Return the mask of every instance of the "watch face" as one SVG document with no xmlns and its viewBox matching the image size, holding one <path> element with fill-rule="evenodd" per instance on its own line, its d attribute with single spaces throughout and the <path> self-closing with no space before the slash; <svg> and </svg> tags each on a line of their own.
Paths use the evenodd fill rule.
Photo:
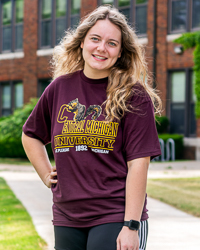
<svg viewBox="0 0 200 250">
<path fill-rule="evenodd" d="M 140 222 L 136 221 L 130 220 L 129 228 L 132 230 L 138 230 L 140 226 Z"/>
<path fill-rule="evenodd" d="M 140 222 L 138 221 L 131 220 L 129 221 L 124 221 L 124 226 L 130 227 L 128 228 L 131 230 L 137 230 L 135 231 L 139 230 L 140 224 Z"/>
</svg>

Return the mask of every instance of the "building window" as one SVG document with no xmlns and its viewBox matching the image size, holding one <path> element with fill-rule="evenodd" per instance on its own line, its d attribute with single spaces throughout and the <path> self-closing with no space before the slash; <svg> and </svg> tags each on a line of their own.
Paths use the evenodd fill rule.
<svg viewBox="0 0 200 250">
<path fill-rule="evenodd" d="M 135 17 L 135 24 L 137 31 L 138 29 L 139 34 L 146 34 L 147 30 L 147 2 L 149 1 L 145 0 L 136 0 L 136 4 Z"/>
<path fill-rule="evenodd" d="M 186 70 L 175 71 L 169 72 L 169 80 L 170 84 L 169 91 L 169 106 L 168 114 L 170 118 L 170 133 L 177 133 L 185 135 L 187 137 L 191 137 L 195 136 L 196 132 L 196 126 L 195 111 L 194 113 L 195 108 L 195 104 L 194 83 L 194 75 L 193 71 L 189 69 L 184 69 Z"/>
<path fill-rule="evenodd" d="M 200 0 L 193 0 L 192 3 L 192 29 L 196 29 L 196 28 L 200 29 Z"/>
<path fill-rule="evenodd" d="M 44 91 L 47 86 L 49 85 L 52 80 L 53 79 L 40 79 L 38 82 L 38 97 L 40 97 Z"/>
<path fill-rule="evenodd" d="M 98 3 L 100 5 L 109 4 L 114 6 L 127 17 L 129 24 L 134 26 L 138 35 L 141 36 L 146 35 L 147 31 L 147 8 L 148 0 L 99 0 Z"/>
<path fill-rule="evenodd" d="M 21 108 L 23 105 L 23 84 L 20 82 L 18 82 L 14 84 L 14 109 L 19 108 Z"/>
<path fill-rule="evenodd" d="M 192 31 L 200 29 L 200 0 L 170 0 L 169 3 L 169 33 L 179 33 Z"/>
<path fill-rule="evenodd" d="M 1 1 L 0 2 L 0 25 L 1 29 L 0 29 L 2 40 L 1 38 L 0 51 L 1 53 L 12 52 L 22 50 L 23 46 L 23 30 L 24 4 L 24 0 L 3 0 Z"/>
<path fill-rule="evenodd" d="M 39 10 L 40 8 L 40 18 L 39 23 L 40 21 L 39 28 L 40 26 L 39 33 L 39 48 L 49 47 L 53 47 L 57 44 L 58 44 L 60 40 L 64 35 L 65 30 L 70 27 L 73 27 L 77 25 L 80 19 L 80 8 L 81 0 L 41 0 L 40 3 Z"/>
<path fill-rule="evenodd" d="M 11 114 L 11 87 L 9 83 L 6 83 L 2 85 L 2 116 L 6 116 L 10 114 Z"/>
<path fill-rule="evenodd" d="M 14 110 L 14 109 L 21 108 L 23 105 L 23 83 L 19 81 L 15 82 L 11 82 L 13 81 L 9 82 L 4 82 L 0 83 L 0 101 L 1 99 L 0 108 L 0 116 L 6 116 L 11 114 Z"/>
</svg>

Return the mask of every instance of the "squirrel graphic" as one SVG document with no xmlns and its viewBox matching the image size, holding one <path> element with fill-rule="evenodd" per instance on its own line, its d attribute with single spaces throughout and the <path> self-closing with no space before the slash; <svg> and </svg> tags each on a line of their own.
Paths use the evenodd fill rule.
<svg viewBox="0 0 200 250">
<path fill-rule="evenodd" d="M 102 109 L 99 105 L 90 105 L 87 111 L 85 105 L 80 104 L 78 100 L 78 98 L 74 99 L 76 100 L 73 100 L 66 105 L 68 112 L 73 112 L 74 114 L 73 120 L 77 122 L 80 121 L 84 120 L 87 116 L 93 113 L 94 113 L 91 118 L 93 120 L 95 120 L 101 115 Z M 85 111 L 86 109 L 86 113 Z"/>
</svg>

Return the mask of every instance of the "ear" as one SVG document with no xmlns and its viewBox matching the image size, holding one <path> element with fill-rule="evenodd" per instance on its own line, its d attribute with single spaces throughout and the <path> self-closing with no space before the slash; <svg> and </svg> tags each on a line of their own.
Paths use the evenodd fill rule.
<svg viewBox="0 0 200 250">
<path fill-rule="evenodd" d="M 80 46 L 83 50 L 83 47 L 84 43 L 82 41 Z"/>
</svg>

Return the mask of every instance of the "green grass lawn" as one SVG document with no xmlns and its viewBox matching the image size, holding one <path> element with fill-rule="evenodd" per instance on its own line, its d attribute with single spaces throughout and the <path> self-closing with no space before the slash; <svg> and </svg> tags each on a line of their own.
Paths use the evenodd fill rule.
<svg viewBox="0 0 200 250">
<path fill-rule="evenodd" d="M 7 164 L 22 165 L 31 165 L 31 164 L 28 159 L 16 158 L 0 158 L 0 164 Z"/>
<path fill-rule="evenodd" d="M 15 196 L 2 177 L 0 179 L 0 249 L 9 250 L 41 250 L 45 249 L 46 244 L 44 240 L 39 237 L 33 225 L 31 217 L 29 215 L 18 199 Z"/>
<path fill-rule="evenodd" d="M 196 178 L 188 178 L 154 179 L 148 179 L 147 190 L 148 196 L 169 204 L 183 211 L 198 217 L 200 217 L 200 177 Z"/>
</svg>

